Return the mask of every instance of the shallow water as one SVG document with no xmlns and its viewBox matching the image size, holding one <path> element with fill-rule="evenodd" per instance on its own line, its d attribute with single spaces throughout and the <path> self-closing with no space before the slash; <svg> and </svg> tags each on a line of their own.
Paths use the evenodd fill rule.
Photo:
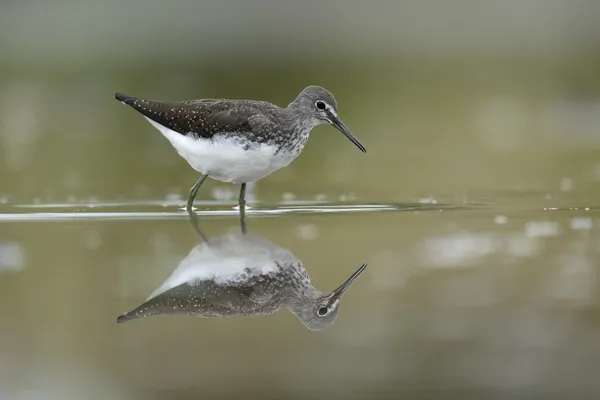
<svg viewBox="0 0 600 400">
<path fill-rule="evenodd" d="M 497 1 L 504 14 L 494 8 L 432 4 L 418 7 L 407 2 L 394 12 L 362 2 L 348 2 L 335 19 L 325 12 L 308 24 L 300 17 L 314 15 L 314 7 L 295 1 L 298 11 L 267 13 L 254 6 L 235 15 L 194 1 L 189 13 L 165 3 L 146 20 L 146 4 L 123 6 L 118 1 L 80 7 L 65 1 L 53 3 L 54 16 L 25 2 L 0 8 L 7 57 L 0 57 L 0 369 L 0 399 L 159 399 L 236 398 L 395 399 L 600 399 L 600 207 L 600 59 L 591 36 L 595 14 L 570 5 L 544 9 Z M 154 316 L 117 325 L 117 317 L 144 302 L 199 242 L 182 208 L 188 191 L 198 177 L 155 128 L 113 98 L 115 90 L 156 100 L 225 97 L 261 99 L 285 106 L 308 84 L 324 85 L 336 95 L 342 120 L 368 149 L 364 155 L 331 126 L 316 127 L 300 157 L 289 166 L 248 187 L 248 231 L 290 251 L 303 262 L 317 290 L 332 290 L 365 262 L 369 266 L 342 299 L 338 320 L 325 331 L 311 332 L 286 309 L 269 316 L 202 319 L 183 316 Z M 196 205 L 202 233 L 211 238 L 240 230 L 235 205 L 239 187 L 207 180 L 199 192 Z M 273 35 L 273 16 L 295 27 L 287 36 Z M 533 41 L 560 48 L 544 57 L 515 31 Z M 465 56 L 460 48 L 478 42 L 482 47 Z M 540 18 L 555 35 L 549 38 L 539 28 Z M 373 42 L 350 43 L 367 32 Z M 588 16 L 589 24 L 579 24 L 574 14 Z M 405 44 L 425 36 L 425 46 Z M 425 8 L 437 23 L 422 19 Z M 239 34 L 222 27 L 225 19 Z M 487 9 L 488 20 L 475 17 Z M 339 53 L 329 39 L 341 42 Z M 492 33 L 504 43 L 489 41 Z M 509 50 L 523 44 L 523 53 Z"/>
<path fill-rule="evenodd" d="M 529 197 L 539 207 L 519 206 L 507 197 L 501 206 L 472 201 L 470 206 L 446 204 L 363 205 L 357 204 L 282 204 L 274 208 L 258 204 L 248 214 L 248 231 L 286 248 L 303 261 L 314 285 L 321 290 L 331 290 L 365 261 L 370 266 L 343 298 L 337 322 L 323 332 L 309 332 L 287 309 L 265 317 L 208 319 L 179 316 L 157 316 L 117 325 L 116 317 L 142 303 L 169 275 L 199 241 L 176 202 L 172 204 L 73 204 L 3 205 L 0 221 L 0 298 L 2 356 L 0 380 L 4 398 L 17 398 L 31 392 L 58 398 L 192 398 L 197 396 L 324 397 L 361 398 L 375 393 L 382 397 L 434 397 L 443 393 L 444 398 L 527 396 L 545 398 L 592 398 L 600 394 L 596 371 L 600 366 L 600 315 L 598 281 L 600 253 L 600 211 L 591 204 L 560 208 Z M 210 238 L 240 229 L 230 204 L 198 205 L 202 232 Z"/>
</svg>

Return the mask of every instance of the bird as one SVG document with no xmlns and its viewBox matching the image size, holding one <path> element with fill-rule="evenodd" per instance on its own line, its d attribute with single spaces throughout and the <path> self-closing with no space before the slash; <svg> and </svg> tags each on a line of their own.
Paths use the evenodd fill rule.
<svg viewBox="0 0 600 400">
<path fill-rule="evenodd" d="M 302 90 L 296 98 L 285 108 L 265 101 L 234 99 L 205 99 L 181 101 L 157 101 L 145 100 L 117 92 L 113 95 L 117 100 L 139 112 L 159 131 L 167 138 L 178 153 L 195 170 L 201 174 L 198 180 L 190 189 L 186 207 L 187 213 L 192 213 L 194 200 L 200 187 L 207 178 L 241 185 L 238 200 L 240 212 L 245 217 L 245 196 L 246 184 L 261 179 L 275 171 L 288 165 L 301 153 L 313 128 L 322 124 L 332 124 L 363 152 L 367 150 L 340 119 L 336 100 L 332 93 L 320 86 L 311 85 Z"/>
<path fill-rule="evenodd" d="M 180 314 L 197 317 L 259 316 L 271 314 L 286 307 L 310 330 L 315 331 L 324 329 L 332 325 L 338 315 L 341 298 L 366 268 L 367 264 L 363 265 L 333 291 L 322 292 L 315 289 L 302 262 L 289 251 L 260 236 L 240 233 L 232 233 L 212 238 L 197 244 L 166 280 L 147 299 L 144 303 L 117 318 L 118 323 L 161 314 Z"/>
</svg>

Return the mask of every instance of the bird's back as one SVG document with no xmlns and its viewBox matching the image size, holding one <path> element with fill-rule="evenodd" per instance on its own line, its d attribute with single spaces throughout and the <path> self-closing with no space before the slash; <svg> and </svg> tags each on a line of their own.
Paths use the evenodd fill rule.
<svg viewBox="0 0 600 400">
<path fill-rule="evenodd" d="M 182 135 L 188 135 L 198 138 L 211 139 L 216 137 L 236 134 L 244 136 L 251 140 L 260 139 L 263 129 L 270 124 L 279 125 L 284 118 L 284 110 L 270 103 L 252 100 L 218 99 L 204 99 L 172 102 L 144 100 L 116 92 L 115 98 L 139 112 L 145 117 L 158 124 Z"/>
<path fill-rule="evenodd" d="M 264 275 L 250 275 L 241 280 L 234 282 L 218 282 L 213 279 L 206 279 L 199 281 L 187 282 L 171 288 L 149 299 L 141 305 L 119 317 L 116 322 L 122 322 L 155 315 L 168 314 L 180 314 L 197 317 L 255 316 L 268 315 L 286 306 L 290 294 L 289 285 L 289 276 L 281 268 L 278 273 L 272 273 Z"/>
</svg>

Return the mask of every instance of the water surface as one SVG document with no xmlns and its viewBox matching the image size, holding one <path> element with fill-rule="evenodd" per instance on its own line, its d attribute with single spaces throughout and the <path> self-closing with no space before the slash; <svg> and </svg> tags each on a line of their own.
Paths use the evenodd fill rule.
<svg viewBox="0 0 600 400">
<path fill-rule="evenodd" d="M 4 205 L 0 226 L 0 301 L 2 355 L 0 364 L 3 398 L 18 398 L 32 392 L 37 396 L 87 398 L 191 398 L 199 396 L 324 397 L 362 398 L 374 394 L 390 398 L 435 397 L 442 392 L 445 398 L 527 396 L 550 398 L 593 398 L 600 393 L 596 372 L 600 366 L 600 316 L 598 282 L 600 247 L 600 212 L 591 203 L 558 208 L 542 199 L 529 198 L 522 207 L 506 196 L 503 204 L 475 206 L 413 203 L 403 205 L 305 204 L 253 209 L 249 214 L 249 231 L 292 251 L 304 263 L 317 289 L 331 288 L 365 261 L 369 267 L 344 298 L 337 321 L 323 332 L 310 332 L 287 310 L 266 317 L 206 319 L 164 315 L 117 325 L 116 316 L 142 303 L 199 241 L 177 204 L 113 205 Z M 208 237 L 240 229 L 229 204 L 214 204 L 207 210 L 200 209 L 200 226 Z"/>
</svg>

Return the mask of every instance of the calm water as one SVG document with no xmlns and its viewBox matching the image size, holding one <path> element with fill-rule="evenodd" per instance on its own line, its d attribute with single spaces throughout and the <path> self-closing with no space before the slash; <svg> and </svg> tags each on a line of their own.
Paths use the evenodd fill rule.
<svg viewBox="0 0 600 400">
<path fill-rule="evenodd" d="M 515 398 L 596 398 L 600 393 L 597 373 L 600 363 L 600 309 L 599 304 L 600 210 L 591 204 L 553 208 L 554 202 L 531 194 L 494 203 L 360 205 L 356 203 L 320 204 L 282 204 L 278 208 L 258 206 L 249 213 L 249 231 L 290 251 L 303 261 L 314 285 L 320 290 L 332 289 L 365 261 L 369 267 L 343 299 L 338 320 L 323 332 L 310 332 L 286 309 L 267 317 L 204 319 L 181 316 L 158 316 L 117 325 L 116 316 L 139 305 L 160 285 L 199 242 L 183 213 L 173 204 L 55 205 L 24 207 L 5 203 L 0 221 L 0 297 L 1 389 L 3 398 L 42 398 L 185 399 L 199 396 L 365 398 L 375 395 L 387 398 Z M 217 237 L 240 229 L 229 205 L 211 204 L 199 220 L 206 236 Z"/>
</svg>

